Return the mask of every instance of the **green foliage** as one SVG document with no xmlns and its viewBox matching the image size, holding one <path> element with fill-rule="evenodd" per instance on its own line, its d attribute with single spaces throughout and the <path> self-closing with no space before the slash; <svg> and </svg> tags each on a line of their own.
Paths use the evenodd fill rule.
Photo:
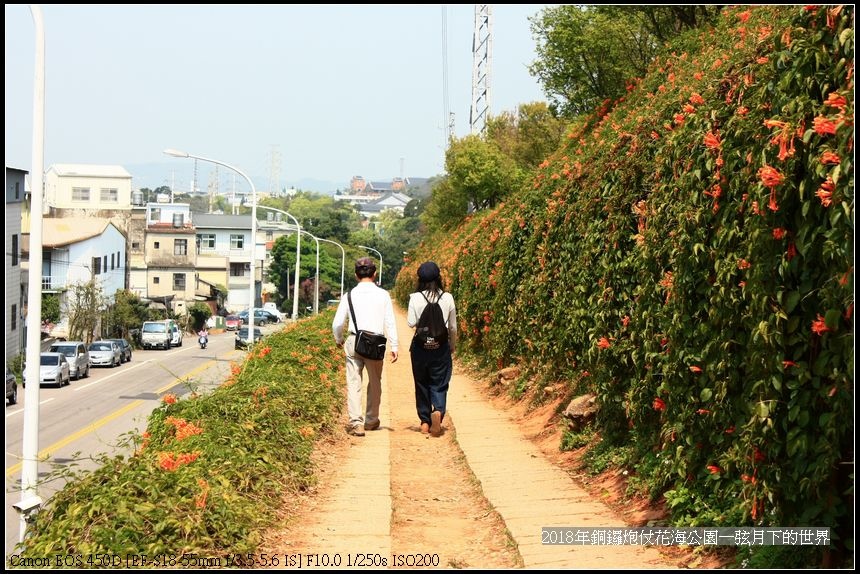
<svg viewBox="0 0 860 574">
<path fill-rule="evenodd" d="M 307 488 L 314 482 L 314 468 L 310 458 L 316 440 L 333 430 L 342 406 L 343 355 L 331 340 L 332 310 L 273 334 L 253 347 L 242 365 L 233 365 L 231 377 L 211 394 L 180 400 L 166 394 L 161 405 L 150 414 L 146 433 L 134 440 L 137 449 L 131 457 L 104 457 L 98 470 L 80 475 L 51 497 L 45 508 L 39 511 L 20 552 L 26 556 L 146 554 L 152 556 L 185 553 L 214 558 L 256 551 L 263 529 L 280 520 L 283 494 Z"/>
<path fill-rule="evenodd" d="M 198 301 L 188 307 L 189 321 L 191 327 L 196 331 L 203 327 L 208 319 L 212 316 L 211 308 L 207 304 Z"/>
<path fill-rule="evenodd" d="M 139 296 L 128 290 L 122 289 L 115 293 L 113 305 L 109 306 L 103 317 L 103 333 L 105 337 L 116 337 L 130 339 L 129 332 L 134 329 L 139 329 L 144 321 L 149 319 L 148 303 L 142 301 Z"/>
<path fill-rule="evenodd" d="M 577 432 L 573 432 L 569 430 L 565 430 L 562 437 L 560 447 L 560 451 L 568 451 L 577 449 L 586 446 L 595 440 L 596 434 L 593 428 L 588 427 Z"/>
<path fill-rule="evenodd" d="M 653 61 L 663 49 L 663 43 L 676 37 L 680 32 L 712 24 L 722 8 L 718 6 L 667 6 L 561 5 L 546 8 L 530 19 L 532 33 L 536 40 L 538 58 L 530 65 L 529 72 L 540 80 L 553 108 L 562 116 L 572 118 L 591 112 L 607 102 L 623 98 L 634 80 L 645 75 Z"/>
<path fill-rule="evenodd" d="M 59 322 L 61 318 L 59 297 L 54 293 L 45 293 L 42 295 L 41 312 L 42 321 L 45 322 L 55 323 Z"/>
<path fill-rule="evenodd" d="M 566 125 L 565 121 L 555 116 L 544 101 L 519 105 L 516 113 L 504 112 L 487 120 L 486 131 L 486 140 L 495 144 L 503 154 L 511 158 L 519 168 L 526 170 L 533 169 L 556 150 L 561 143 L 565 132 Z"/>
<path fill-rule="evenodd" d="M 434 234 L 418 248 L 397 279 L 393 295 L 403 304 L 413 288 L 416 266 L 425 259 L 436 260 L 457 303 L 461 348 L 494 369 L 515 363 L 528 373 L 547 371 L 598 395 L 600 447 L 593 448 L 597 468 L 609 457 L 645 477 L 654 496 L 668 489 L 677 521 L 727 520 L 724 524 L 778 526 L 815 524 L 834 527 L 851 520 L 852 507 L 831 486 L 836 470 L 851 461 L 853 429 L 853 7 L 756 6 L 722 9 L 717 27 L 682 35 L 613 108 L 604 108 L 572 125 L 562 146 L 533 172 L 530 185 L 507 196 L 498 207 L 465 216 L 459 225 Z"/>
</svg>

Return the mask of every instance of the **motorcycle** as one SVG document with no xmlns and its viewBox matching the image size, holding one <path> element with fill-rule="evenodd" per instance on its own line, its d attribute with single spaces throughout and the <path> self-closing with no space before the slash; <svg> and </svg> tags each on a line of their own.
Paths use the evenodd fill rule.
<svg viewBox="0 0 860 574">
<path fill-rule="evenodd" d="M 208 341 L 208 337 L 204 335 L 200 335 L 198 340 L 201 349 L 205 349 L 207 345 Z"/>
</svg>

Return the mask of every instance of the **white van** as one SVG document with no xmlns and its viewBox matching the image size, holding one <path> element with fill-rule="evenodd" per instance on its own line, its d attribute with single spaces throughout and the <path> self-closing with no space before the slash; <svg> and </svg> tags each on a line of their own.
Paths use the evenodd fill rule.
<svg viewBox="0 0 860 574">
<path fill-rule="evenodd" d="M 157 348 L 170 349 L 173 343 L 175 322 L 171 320 L 163 320 L 161 321 L 147 321 L 143 323 L 141 330 L 141 344 L 144 349 Z M 181 343 L 181 333 L 180 335 L 180 345 Z"/>
</svg>

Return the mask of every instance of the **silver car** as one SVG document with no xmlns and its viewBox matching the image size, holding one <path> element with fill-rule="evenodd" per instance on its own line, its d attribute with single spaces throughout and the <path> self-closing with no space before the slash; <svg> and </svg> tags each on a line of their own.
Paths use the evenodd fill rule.
<svg viewBox="0 0 860 574">
<path fill-rule="evenodd" d="M 112 341 L 103 340 L 93 342 L 88 349 L 92 366 L 106 366 L 115 367 L 120 365 L 122 361 L 122 353 L 118 345 Z"/>
<path fill-rule="evenodd" d="M 64 341 L 60 342 L 54 342 L 49 349 L 52 352 L 58 352 L 65 355 L 69 364 L 70 373 L 71 377 L 77 380 L 81 378 L 89 376 L 90 362 L 90 357 L 84 342 L 80 341 Z"/>
<path fill-rule="evenodd" d="M 59 387 L 70 384 L 70 373 L 69 364 L 64 354 L 56 352 L 42 352 L 40 356 L 39 381 L 40 385 L 50 384 L 54 384 Z M 26 384 L 28 366 L 24 368 L 24 380 Z"/>
</svg>

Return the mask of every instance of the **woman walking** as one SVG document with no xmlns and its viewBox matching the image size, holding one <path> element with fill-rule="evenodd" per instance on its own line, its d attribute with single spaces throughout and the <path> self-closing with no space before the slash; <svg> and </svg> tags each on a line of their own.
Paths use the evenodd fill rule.
<svg viewBox="0 0 860 574">
<path fill-rule="evenodd" d="M 410 346 L 410 352 L 415 389 L 416 407 L 422 433 L 427 433 L 437 437 L 442 434 L 442 424 L 446 411 L 447 393 L 452 373 L 452 354 L 456 347 L 457 325 L 455 303 L 452 294 L 445 292 L 438 264 L 432 261 L 421 263 L 417 273 L 418 279 L 416 291 L 410 295 L 407 313 L 407 325 L 417 328 Z"/>
</svg>

